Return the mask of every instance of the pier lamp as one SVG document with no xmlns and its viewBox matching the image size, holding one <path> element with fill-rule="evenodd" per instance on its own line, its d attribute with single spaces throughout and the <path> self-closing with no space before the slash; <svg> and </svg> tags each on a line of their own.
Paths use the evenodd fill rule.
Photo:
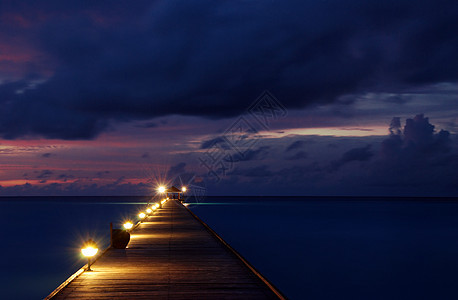
<svg viewBox="0 0 458 300">
<path fill-rule="evenodd" d="M 125 223 L 124 222 L 123 226 L 126 230 L 130 230 L 133 226 L 133 223 L 129 221 Z"/>
<path fill-rule="evenodd" d="M 165 186 L 159 186 L 157 190 L 158 192 L 162 194 L 165 193 L 166 189 Z"/>
<path fill-rule="evenodd" d="M 151 208 L 147 208 L 146 211 L 149 215 L 152 211 L 152 209 Z"/>
<path fill-rule="evenodd" d="M 138 214 L 138 216 L 140 219 L 144 219 L 146 216 L 146 214 L 142 212 Z"/>
<path fill-rule="evenodd" d="M 161 186 L 158 187 L 157 191 L 161 194 L 167 193 L 165 192 L 167 191 L 166 187 L 161 185 Z M 158 208 L 162 208 L 162 203 L 160 203 Z"/>
<path fill-rule="evenodd" d="M 184 185 L 181 190 L 182 190 L 183 194 L 184 193 L 188 190 L 187 189 Z"/>
<path fill-rule="evenodd" d="M 89 239 L 83 246 L 83 247 L 81 250 L 82 254 L 86 257 L 88 258 L 88 266 L 87 271 L 92 271 L 91 267 L 90 269 L 91 263 L 91 257 L 95 256 L 97 254 L 98 250 L 98 249 L 95 242 L 91 239 Z"/>
<path fill-rule="evenodd" d="M 159 208 L 160 205 L 157 203 L 155 205 L 156 209 Z"/>
</svg>

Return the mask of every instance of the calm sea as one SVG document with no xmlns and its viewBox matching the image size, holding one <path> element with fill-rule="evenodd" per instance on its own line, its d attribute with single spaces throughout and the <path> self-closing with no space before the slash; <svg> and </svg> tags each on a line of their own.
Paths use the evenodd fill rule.
<svg viewBox="0 0 458 300">
<path fill-rule="evenodd" d="M 268 278 L 290 299 L 458 299 L 458 202 L 450 199 L 340 198 L 236 197 L 208 197 L 202 201 L 189 207 Z M 123 220 L 134 216 L 149 198 L 143 197 L 67 197 L 39 198 L 30 197 L 26 198 L 0 198 L 0 226 L 2 244 L 0 248 L 0 287 L 2 299 L 42 299 L 86 262 L 79 256 L 79 249 L 83 241 L 90 237 L 98 241 L 100 245 L 108 245 L 110 221 L 118 228 Z"/>
</svg>

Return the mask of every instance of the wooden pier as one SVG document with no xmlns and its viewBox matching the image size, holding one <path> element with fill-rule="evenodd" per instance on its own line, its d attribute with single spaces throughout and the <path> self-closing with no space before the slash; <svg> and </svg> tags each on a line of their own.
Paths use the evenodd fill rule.
<svg viewBox="0 0 458 300">
<path fill-rule="evenodd" d="M 284 299 L 281 293 L 236 252 L 189 210 L 176 200 L 170 200 L 164 204 L 162 209 L 147 218 L 131 232 L 131 240 L 127 249 L 123 250 L 109 248 L 92 265 L 93 272 L 79 270 L 45 299 Z"/>
</svg>

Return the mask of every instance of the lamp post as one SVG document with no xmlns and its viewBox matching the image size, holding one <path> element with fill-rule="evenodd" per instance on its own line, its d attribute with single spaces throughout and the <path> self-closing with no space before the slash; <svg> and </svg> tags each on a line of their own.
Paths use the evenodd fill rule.
<svg viewBox="0 0 458 300">
<path fill-rule="evenodd" d="M 91 263 L 91 257 L 95 256 L 98 251 L 98 249 L 95 242 L 91 239 L 89 239 L 83 246 L 83 247 L 81 250 L 82 254 L 88 259 L 88 266 L 87 271 L 92 271 L 91 267 L 90 269 Z"/>
</svg>

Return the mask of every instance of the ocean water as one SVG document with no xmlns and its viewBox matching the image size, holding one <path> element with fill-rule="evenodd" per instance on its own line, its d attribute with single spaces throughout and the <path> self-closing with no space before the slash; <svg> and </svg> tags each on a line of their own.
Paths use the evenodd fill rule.
<svg viewBox="0 0 458 300">
<path fill-rule="evenodd" d="M 458 201 L 451 199 L 336 198 L 246 197 L 208 197 L 204 200 L 189 206 L 200 218 L 208 224 L 284 293 L 289 299 L 458 299 Z M 89 237 L 94 238 L 101 245 L 108 245 L 110 221 L 118 228 L 124 219 L 135 216 L 137 212 L 149 198 L 143 197 L 91 197 L 79 198 L 58 197 L 54 198 L 0 198 L 0 218 L 2 247 L 0 247 L 0 287 L 3 299 L 39 299 L 44 297 L 86 262 L 79 256 L 79 248 L 84 240 Z"/>
</svg>

